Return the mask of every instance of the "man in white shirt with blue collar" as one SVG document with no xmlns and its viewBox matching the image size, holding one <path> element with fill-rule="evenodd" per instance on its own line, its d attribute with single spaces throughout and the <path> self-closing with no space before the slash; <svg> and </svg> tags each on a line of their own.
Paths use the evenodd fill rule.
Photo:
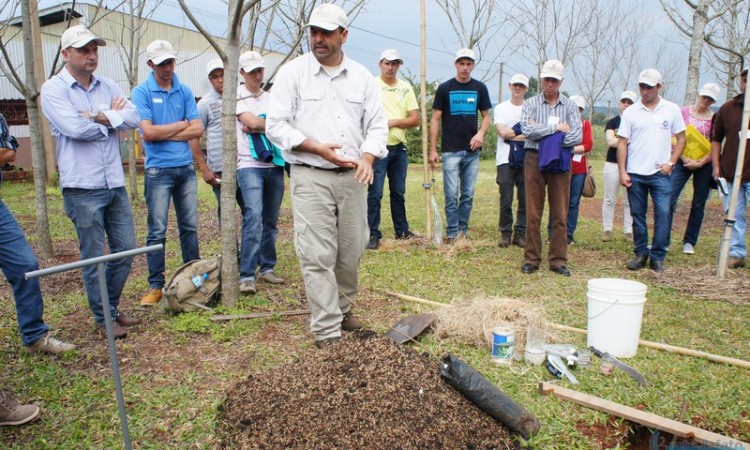
<svg viewBox="0 0 750 450">
<path fill-rule="evenodd" d="M 342 332 L 362 328 L 350 309 L 358 294 L 358 265 L 369 236 L 367 220 L 367 187 L 373 180 L 372 162 L 385 156 L 388 127 L 377 84 L 367 68 L 346 57 L 342 48 L 348 37 L 348 17 L 341 8 L 332 4 L 322 4 L 313 11 L 308 22 L 311 51 L 284 65 L 279 71 L 272 90 L 268 117 L 266 123 L 266 136 L 282 150 L 284 158 L 291 166 L 291 184 L 295 247 L 299 258 L 311 314 L 311 329 L 318 349 L 337 343 Z"/>
</svg>

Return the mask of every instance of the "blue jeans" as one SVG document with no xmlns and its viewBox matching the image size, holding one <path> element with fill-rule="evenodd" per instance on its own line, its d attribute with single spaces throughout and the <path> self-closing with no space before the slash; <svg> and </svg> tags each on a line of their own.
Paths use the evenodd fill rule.
<svg viewBox="0 0 750 450">
<path fill-rule="evenodd" d="M 696 246 L 704 215 L 705 205 L 710 193 L 710 186 L 712 178 L 712 167 L 711 163 L 706 164 L 702 167 L 693 171 L 686 168 L 681 160 L 676 163 L 670 176 L 671 184 L 670 221 L 670 238 L 668 242 L 671 242 L 671 226 L 680 195 L 685 185 L 692 175 L 693 181 L 693 196 L 687 225 L 683 239 L 683 243 L 689 243 Z"/>
<path fill-rule="evenodd" d="M 473 202 L 474 190 L 478 175 L 479 167 L 479 151 L 459 151 L 455 152 L 446 152 L 442 154 L 446 223 L 446 234 L 448 238 L 455 238 L 460 234 L 467 234 Z M 459 187 L 460 189 L 460 200 L 459 197 Z"/>
<path fill-rule="evenodd" d="M 745 238 L 747 229 L 746 214 L 747 203 L 750 198 L 750 183 L 741 183 L 735 210 L 735 222 L 730 239 L 730 248 L 729 255 L 738 258 L 746 258 L 747 255 L 745 243 Z M 727 183 L 730 195 L 724 196 L 724 210 L 728 212 L 731 194 L 733 187 L 733 183 Z"/>
<path fill-rule="evenodd" d="M 249 281 L 254 281 L 256 277 L 256 269 L 260 266 L 260 275 L 273 271 L 277 261 L 276 246 L 277 227 L 280 208 L 284 191 L 284 167 L 274 167 L 272 168 L 242 168 L 237 173 L 237 179 L 238 187 L 245 201 L 242 210 L 242 240 L 239 270 L 240 282 Z"/>
<path fill-rule="evenodd" d="M 627 190 L 630 204 L 631 214 L 633 218 L 634 252 L 636 256 L 650 256 L 652 261 L 665 259 L 669 233 L 669 206 L 671 194 L 670 177 L 660 172 L 648 176 L 629 174 L 632 184 Z M 653 201 L 654 231 L 652 243 L 649 252 L 648 245 L 648 226 L 646 220 L 649 192 Z"/>
<path fill-rule="evenodd" d="M 64 210 L 74 224 L 79 241 L 80 256 L 82 260 L 105 255 L 105 235 L 109 242 L 110 253 L 114 253 L 134 249 L 136 245 L 134 222 L 128 195 L 124 187 L 109 189 L 91 189 L 63 188 Z M 113 319 L 117 317 L 117 309 L 122 291 L 131 269 L 132 257 L 128 257 L 106 263 L 105 270 L 110 307 L 109 313 Z M 82 268 L 83 277 L 90 308 L 94 315 L 96 323 L 100 325 L 104 323 L 103 307 L 97 272 L 97 265 Z"/>
<path fill-rule="evenodd" d="M 221 199 L 220 201 L 221 191 L 220 186 L 212 185 L 211 186 L 217 202 L 217 211 L 219 230 L 221 229 Z M 241 210 L 245 207 L 242 199 L 241 193 L 238 187 L 236 194 L 236 201 Z M 222 172 L 215 172 L 217 177 L 221 178 Z"/>
<path fill-rule="evenodd" d="M 30 346 L 48 332 L 49 326 L 43 321 L 43 300 L 38 279 L 26 280 L 25 273 L 39 269 L 37 260 L 20 227 L 4 203 L 0 200 L 0 253 L 0 267 L 13 289 L 17 319 L 23 345 Z"/>
<path fill-rule="evenodd" d="M 389 146 L 388 154 L 385 158 L 377 160 L 373 165 L 374 179 L 368 190 L 368 224 L 371 236 L 379 239 L 383 236 L 379 229 L 381 217 L 381 204 L 386 174 L 388 177 L 389 183 L 391 215 L 396 237 L 403 237 L 409 229 L 405 207 L 405 195 L 408 160 L 405 145 Z"/>
<path fill-rule="evenodd" d="M 168 168 L 146 168 L 144 187 L 144 194 L 148 209 L 148 233 L 146 241 L 147 245 L 165 244 L 166 240 L 167 223 L 170 200 L 174 199 L 174 207 L 178 227 L 183 263 L 200 258 L 197 234 L 197 189 L 196 176 L 193 163 L 185 166 Z M 150 288 L 162 288 L 165 283 L 165 251 L 153 252 L 147 255 L 147 261 L 149 272 L 148 280 Z"/>
<path fill-rule="evenodd" d="M 567 238 L 570 240 L 574 238 L 574 234 L 576 230 L 579 213 L 579 208 L 585 182 L 586 174 L 575 174 L 571 175 L 570 194 L 567 216 Z M 548 221 L 547 231 L 548 239 L 551 235 L 551 217 Z"/>
</svg>

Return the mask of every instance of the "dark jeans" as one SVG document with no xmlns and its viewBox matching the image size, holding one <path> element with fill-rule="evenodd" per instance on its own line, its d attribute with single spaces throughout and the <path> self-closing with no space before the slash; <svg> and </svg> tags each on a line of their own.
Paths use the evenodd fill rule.
<svg viewBox="0 0 750 450">
<path fill-rule="evenodd" d="M 80 256 L 82 260 L 105 255 L 106 236 L 110 253 L 114 253 L 134 249 L 136 245 L 135 230 L 131 207 L 125 187 L 109 189 L 91 189 L 63 188 L 64 205 L 66 213 L 73 222 L 79 239 Z M 106 262 L 105 273 L 110 306 L 109 315 L 116 319 L 121 294 L 131 269 L 132 257 Z M 103 305 L 98 278 L 98 267 L 93 265 L 82 269 L 83 277 L 90 308 L 98 325 L 104 324 Z"/>
<path fill-rule="evenodd" d="M 513 168 L 508 164 L 497 165 L 496 178 L 496 182 L 499 187 L 500 204 L 499 225 L 499 231 L 504 234 L 508 234 L 515 230 L 516 235 L 526 236 L 526 209 L 524 175 L 523 167 L 517 168 Z M 512 206 L 514 189 L 516 190 L 517 203 L 515 227 L 514 227 Z"/>
<path fill-rule="evenodd" d="M 368 206 L 368 224 L 371 236 L 379 239 L 383 236 L 379 229 L 381 218 L 381 204 L 386 174 L 389 182 L 391 216 L 396 237 L 404 236 L 409 229 L 405 207 L 405 194 L 408 163 L 406 148 L 403 144 L 398 146 L 388 146 L 388 154 L 385 158 L 377 160 L 373 165 L 374 181 L 369 187 L 367 200 Z"/>
<path fill-rule="evenodd" d="M 179 234 L 183 263 L 200 258 L 197 234 L 197 189 L 196 176 L 193 163 L 186 166 L 167 168 L 149 168 L 145 170 L 144 193 L 148 210 L 148 233 L 146 241 L 147 245 L 165 244 L 166 240 L 167 223 L 170 201 L 174 200 L 174 207 Z M 147 254 L 147 261 L 149 272 L 148 280 L 150 288 L 162 288 L 165 283 L 165 250 Z"/>
<path fill-rule="evenodd" d="M 41 338 L 50 329 L 43 319 L 43 300 L 38 279 L 25 280 L 25 273 L 39 269 L 37 260 L 20 227 L 4 203 L 0 200 L 0 253 L 0 267 L 13 289 L 18 326 L 21 333 L 23 345 L 31 345 Z"/>
<path fill-rule="evenodd" d="M 669 237 L 667 242 L 671 242 L 671 226 L 672 222 L 680 195 L 691 175 L 693 179 L 693 194 L 687 226 L 683 238 L 683 243 L 689 243 L 696 246 L 704 215 L 705 205 L 710 193 L 710 186 L 712 178 L 712 167 L 711 163 L 706 164 L 702 167 L 693 171 L 686 168 L 681 160 L 676 163 L 670 176 L 671 186 L 671 197 L 669 223 Z"/>
<path fill-rule="evenodd" d="M 666 248 L 668 244 L 669 230 L 669 206 L 671 190 L 670 181 L 670 176 L 658 172 L 648 176 L 629 174 L 632 183 L 628 190 L 631 213 L 633 218 L 634 252 L 636 256 L 649 256 L 653 260 L 663 260 L 666 255 Z M 646 219 L 649 192 L 653 201 L 654 233 L 650 251 L 648 247 L 648 227 Z"/>
</svg>

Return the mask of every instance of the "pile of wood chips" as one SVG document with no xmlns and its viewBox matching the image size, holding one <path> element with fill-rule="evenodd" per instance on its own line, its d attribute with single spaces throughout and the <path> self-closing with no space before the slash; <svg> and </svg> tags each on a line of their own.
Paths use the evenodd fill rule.
<svg viewBox="0 0 750 450">
<path fill-rule="evenodd" d="M 236 449 L 265 448 L 355 448 L 383 449 L 402 448 L 506 449 L 511 447 L 513 441 L 504 427 L 479 409 L 445 382 L 440 375 L 438 361 L 419 354 L 407 346 L 400 346 L 385 337 L 376 337 L 373 332 L 346 333 L 340 342 L 322 350 L 312 349 L 304 353 L 299 360 L 250 376 L 230 390 L 222 407 L 217 431 L 222 440 L 222 447 Z"/>
</svg>

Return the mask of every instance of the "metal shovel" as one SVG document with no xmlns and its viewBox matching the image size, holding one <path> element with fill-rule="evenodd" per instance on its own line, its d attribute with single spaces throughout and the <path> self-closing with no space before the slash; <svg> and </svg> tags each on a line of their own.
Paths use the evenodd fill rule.
<svg viewBox="0 0 750 450">
<path fill-rule="evenodd" d="M 385 335 L 393 340 L 398 344 L 402 344 L 417 337 L 433 323 L 437 318 L 437 316 L 433 314 L 416 314 L 407 316 L 397 321 Z"/>
</svg>

